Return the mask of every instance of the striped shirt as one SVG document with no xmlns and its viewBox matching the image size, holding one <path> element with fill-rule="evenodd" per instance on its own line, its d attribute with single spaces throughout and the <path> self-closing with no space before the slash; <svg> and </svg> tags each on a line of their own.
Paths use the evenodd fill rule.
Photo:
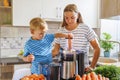
<svg viewBox="0 0 120 80">
<path fill-rule="evenodd" d="M 25 43 L 24 52 L 24 56 L 28 56 L 29 54 L 33 54 L 35 58 L 33 62 L 32 60 L 31 73 L 32 73 L 35 74 L 33 73 L 38 74 L 42 74 L 40 73 L 45 74 L 45 73 L 40 70 L 40 66 L 46 64 L 48 64 L 52 62 L 52 55 L 51 51 L 52 47 L 52 43 L 54 40 L 54 34 L 44 34 L 46 35 L 42 38 L 44 39 L 38 40 L 34 40 L 31 38 Z"/>
<path fill-rule="evenodd" d="M 73 36 L 72 43 L 72 48 L 76 50 L 82 51 L 88 53 L 86 55 L 86 59 L 89 59 L 88 58 L 88 56 L 90 43 L 89 42 L 94 39 L 95 39 L 96 35 L 92 28 L 91 28 L 84 24 L 79 24 L 77 28 L 71 31 L 66 30 L 68 29 L 62 28 L 58 31 L 64 33 L 72 33 L 74 37 Z M 58 38 L 59 39 L 55 39 L 55 43 L 61 44 L 60 45 L 60 47 L 66 50 L 68 48 L 68 44 L 66 43 L 68 43 L 66 39 L 62 39 Z M 88 62 L 88 60 L 87 60 L 87 64 Z"/>
<path fill-rule="evenodd" d="M 47 34 L 43 37 L 43 39 L 40 40 L 34 40 L 31 38 L 25 43 L 25 47 L 24 47 L 24 56 L 28 56 L 30 53 L 33 54 L 34 56 L 36 56 L 36 59 L 38 55 L 40 58 L 42 57 L 46 57 L 47 55 L 51 54 L 51 49 L 52 49 L 52 42 L 54 41 L 54 34 Z M 40 57 L 40 56 L 42 56 Z"/>
</svg>

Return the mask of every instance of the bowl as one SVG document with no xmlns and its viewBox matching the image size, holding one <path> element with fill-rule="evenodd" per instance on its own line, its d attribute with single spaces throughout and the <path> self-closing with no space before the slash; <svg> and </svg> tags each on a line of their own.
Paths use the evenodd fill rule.
<svg viewBox="0 0 120 80">
<path fill-rule="evenodd" d="M 99 57 L 97 64 L 100 65 L 113 65 L 117 63 L 119 61 L 117 59 L 105 57 Z M 92 58 L 88 59 L 91 61 L 89 62 L 92 62 Z"/>
</svg>

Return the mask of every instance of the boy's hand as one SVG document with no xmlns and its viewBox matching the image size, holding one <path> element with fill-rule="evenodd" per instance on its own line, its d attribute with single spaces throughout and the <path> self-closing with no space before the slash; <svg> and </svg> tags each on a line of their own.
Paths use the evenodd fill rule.
<svg viewBox="0 0 120 80">
<path fill-rule="evenodd" d="M 27 60 L 28 62 L 32 62 L 35 58 L 34 55 L 31 54 L 27 56 Z"/>
</svg>

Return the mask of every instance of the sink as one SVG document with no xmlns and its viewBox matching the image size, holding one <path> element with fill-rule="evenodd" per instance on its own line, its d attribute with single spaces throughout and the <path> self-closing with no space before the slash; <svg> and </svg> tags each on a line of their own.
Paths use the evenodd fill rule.
<svg viewBox="0 0 120 80">
<path fill-rule="evenodd" d="M 117 63 L 119 61 L 117 59 L 105 57 L 99 57 L 97 64 L 100 65 L 113 65 Z M 91 63 L 92 59 L 92 58 L 89 59 Z"/>
</svg>

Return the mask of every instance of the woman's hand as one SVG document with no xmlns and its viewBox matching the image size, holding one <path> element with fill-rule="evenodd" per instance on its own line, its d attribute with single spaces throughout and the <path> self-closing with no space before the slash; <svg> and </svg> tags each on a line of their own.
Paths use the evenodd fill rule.
<svg viewBox="0 0 120 80">
<path fill-rule="evenodd" d="M 73 39 L 73 34 L 72 33 L 68 33 L 67 35 L 67 39 Z"/>
<path fill-rule="evenodd" d="M 33 54 L 31 54 L 27 56 L 27 60 L 28 62 L 32 62 L 35 58 Z"/>
<path fill-rule="evenodd" d="M 93 71 L 93 68 L 89 66 L 85 68 L 85 72 L 89 72 Z"/>
</svg>

